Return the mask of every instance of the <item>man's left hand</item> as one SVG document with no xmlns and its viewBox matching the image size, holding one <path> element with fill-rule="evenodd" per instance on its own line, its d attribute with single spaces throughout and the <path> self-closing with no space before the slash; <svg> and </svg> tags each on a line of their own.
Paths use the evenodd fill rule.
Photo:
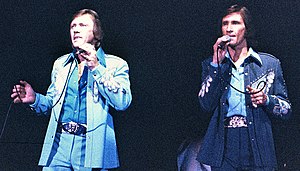
<svg viewBox="0 0 300 171">
<path fill-rule="evenodd" d="M 259 90 L 259 89 L 252 88 L 251 86 L 247 86 L 247 89 L 251 95 L 250 95 L 252 103 L 254 107 L 265 105 L 266 105 L 267 100 L 267 96 L 264 92 Z"/>
</svg>

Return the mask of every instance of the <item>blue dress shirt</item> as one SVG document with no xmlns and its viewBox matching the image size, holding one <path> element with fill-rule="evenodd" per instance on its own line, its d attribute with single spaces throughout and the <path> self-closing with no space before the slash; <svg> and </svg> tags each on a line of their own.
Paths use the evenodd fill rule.
<svg viewBox="0 0 300 171">
<path fill-rule="evenodd" d="M 231 87 L 232 86 L 241 91 L 243 92 L 247 91 L 243 88 L 245 87 L 244 82 L 244 61 L 251 57 L 255 58 L 261 65 L 263 63 L 262 62 L 258 54 L 251 48 L 250 47 L 247 56 L 239 67 L 234 65 L 229 53 L 227 52 L 225 55 L 226 59 L 227 58 L 231 61 L 233 65 L 231 75 L 231 80 L 230 82 L 231 86 L 230 86 L 228 94 L 227 99 L 229 105 L 228 107 L 228 111 L 225 117 L 229 117 L 235 115 L 239 115 L 246 116 L 246 110 L 245 95 Z M 211 63 L 212 66 L 217 67 L 217 65 L 213 63 Z"/>
<path fill-rule="evenodd" d="M 249 50 L 247 56 L 244 60 L 240 66 L 236 66 L 233 64 L 234 67 L 232 68 L 230 86 L 227 98 L 229 106 L 228 107 L 228 111 L 226 116 L 228 117 L 239 114 L 237 115 L 247 116 L 246 111 L 245 94 L 239 92 L 233 88 L 231 86 L 232 86 L 241 91 L 243 92 L 247 91 L 243 88 L 245 87 L 244 82 L 244 61 L 248 58 L 254 57 L 257 60 L 262 64 L 261 60 L 259 56 L 256 52 L 254 52 L 252 48 L 249 48 Z M 227 52 L 225 56 L 225 57 L 229 58 L 232 63 L 233 63 L 229 53 Z"/>
<path fill-rule="evenodd" d="M 78 65 L 77 60 L 75 60 L 76 64 L 76 66 L 71 72 L 71 73 L 67 86 L 66 90 L 66 94 L 63 106 L 60 117 L 60 122 L 64 123 L 73 121 L 77 123 L 86 124 L 87 121 L 86 116 L 86 95 L 87 75 L 88 69 L 85 65 L 84 68 L 83 73 L 79 81 L 78 70 Z"/>
</svg>

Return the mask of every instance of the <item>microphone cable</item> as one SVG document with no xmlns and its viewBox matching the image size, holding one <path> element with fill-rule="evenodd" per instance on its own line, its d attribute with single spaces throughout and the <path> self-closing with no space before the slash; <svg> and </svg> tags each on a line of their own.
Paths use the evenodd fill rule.
<svg viewBox="0 0 300 171">
<path fill-rule="evenodd" d="M 222 48 L 218 46 L 217 48 L 217 57 L 218 71 L 220 75 L 220 80 L 222 80 L 226 83 L 232 88 L 240 93 L 247 95 L 257 94 L 258 93 L 262 91 L 263 91 L 266 86 L 266 81 L 260 81 L 257 86 L 256 89 L 258 89 L 262 83 L 263 85 L 263 87 L 257 91 L 255 92 L 249 92 L 240 90 L 232 85 L 232 84 L 225 79 L 224 78 L 221 73 L 221 68 L 219 58 L 219 53 L 218 51 L 221 50 L 222 50 Z"/>
<path fill-rule="evenodd" d="M 68 76 L 69 77 L 72 66 L 75 59 L 73 59 L 70 65 L 70 66 L 67 77 L 66 78 L 62 92 L 60 96 L 54 105 L 45 111 L 46 112 L 48 112 L 54 108 L 58 103 L 62 97 L 64 91 L 65 91 L 68 80 Z M 6 114 L 6 116 L 1 130 L 0 137 L 0 143 L 2 139 L 2 136 L 4 132 L 6 126 L 10 111 L 11 111 L 11 108 L 14 103 L 14 101 L 12 100 L 9 105 L 8 110 Z M 24 105 L 26 104 L 23 103 L 19 93 L 19 91 L 17 91 L 16 85 L 14 85 L 14 89 L 16 90 L 18 98 L 20 99 L 20 103 Z M 55 115 L 55 121 L 58 122 L 58 120 Z M 23 107 L 27 109 L 26 106 Z"/>
<path fill-rule="evenodd" d="M 75 56 L 70 65 L 70 66 L 67 77 L 66 78 L 62 92 L 60 95 L 60 96 L 56 102 L 55 101 L 54 105 L 45 111 L 44 113 L 48 112 L 54 108 L 59 102 L 62 97 L 64 91 L 66 91 L 67 84 L 69 76 L 70 76 L 70 72 L 73 64 L 75 60 Z M 14 101 L 12 101 L 9 106 L 9 108 L 7 112 L 4 124 L 1 130 L 0 139 L 0 144 L 1 142 L 3 133 L 5 129 L 7 122 L 8 118 L 13 102 Z M 102 123 L 98 125 L 92 129 L 86 132 L 91 132 L 97 129 L 104 124 L 106 123 Z M 19 93 L 16 88 L 16 86 L 13 87 L 15 88 L 18 95 L 18 97 L 21 101 L 22 102 L 20 103 L 25 105 L 22 101 Z M 54 118 L 57 123 L 60 121 L 56 118 L 56 115 L 54 115 Z M 24 106 L 25 108 L 27 107 L 25 106 Z"/>
<path fill-rule="evenodd" d="M 218 71 L 220 75 L 220 80 L 224 80 L 225 84 L 226 83 L 232 88 L 240 93 L 244 94 L 245 95 L 249 95 L 256 94 L 262 91 L 263 91 L 266 86 L 266 81 L 260 81 L 257 86 L 256 88 L 257 90 L 262 83 L 263 85 L 263 87 L 257 91 L 255 92 L 247 92 L 240 90 L 232 85 L 230 82 L 225 79 L 224 78 L 221 73 L 221 68 L 219 60 L 219 50 L 222 50 L 222 48 L 223 47 L 219 46 L 217 48 L 217 59 L 218 67 Z M 220 102 L 219 105 L 220 105 L 219 110 L 219 116 L 222 116 L 220 115 L 221 109 L 220 111 L 221 107 L 221 101 L 218 102 Z M 264 167 L 263 170 L 265 170 Z"/>
<path fill-rule="evenodd" d="M 0 137 L 0 141 L 2 138 L 2 136 L 4 132 L 8 118 L 10 112 L 13 102 L 12 100 L 9 105 L 8 111 L 7 111 L 5 119 L 2 127 Z"/>
</svg>

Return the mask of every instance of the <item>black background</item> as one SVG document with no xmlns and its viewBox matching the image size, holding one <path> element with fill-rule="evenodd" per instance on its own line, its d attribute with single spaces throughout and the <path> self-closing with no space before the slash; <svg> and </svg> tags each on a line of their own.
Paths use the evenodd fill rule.
<svg viewBox="0 0 300 171">
<path fill-rule="evenodd" d="M 123 58 L 129 63 L 131 85 L 133 101 L 129 109 L 124 112 L 113 111 L 121 165 L 118 170 L 176 170 L 176 164 L 177 150 L 184 139 L 190 138 L 201 137 L 205 131 L 209 118 L 200 111 L 197 96 L 200 85 L 201 67 L 201 61 L 212 54 L 212 46 L 218 36 L 219 27 L 218 22 L 221 12 L 235 2 L 231 1 L 204 1 L 188 0 L 182 1 L 176 0 L 162 1 L 152 0 L 144 1 L 132 0 L 46 1 L 29 1 L 11 0 L 0 2 L 1 15 L 0 26 L 0 55 L 1 59 L 0 76 L 0 128 L 2 128 L 11 102 L 10 95 L 13 85 L 21 79 L 28 81 L 37 92 L 45 93 L 50 83 L 50 76 L 53 63 L 58 57 L 72 50 L 69 35 L 69 23 L 74 12 L 83 8 L 92 8 L 99 13 L 103 25 L 104 35 L 104 41 L 102 45 L 106 53 L 114 54 Z M 296 170 L 300 168 L 299 125 L 299 91 L 297 86 L 300 82 L 299 69 L 300 62 L 299 57 L 300 52 L 299 43 L 299 18 L 300 0 L 277 1 L 261 0 L 259 1 L 242 1 L 252 13 L 257 32 L 256 37 L 260 45 L 255 50 L 271 53 L 281 60 L 285 78 L 293 108 L 294 117 L 287 122 L 274 121 L 274 135 L 279 166 L 279 170 Z M 21 105 L 12 105 L 0 143 L 0 170 L 40 170 L 37 164 L 49 118 L 32 114 Z"/>
</svg>

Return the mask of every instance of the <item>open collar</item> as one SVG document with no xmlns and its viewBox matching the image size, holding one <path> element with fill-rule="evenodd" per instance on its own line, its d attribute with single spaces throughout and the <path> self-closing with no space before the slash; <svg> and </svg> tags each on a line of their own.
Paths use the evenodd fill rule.
<svg viewBox="0 0 300 171">
<path fill-rule="evenodd" d="M 245 61 L 248 60 L 252 60 L 257 63 L 261 66 L 263 65 L 262 61 L 258 53 L 256 52 L 250 47 L 248 51 L 247 56 L 245 59 Z M 232 58 L 231 60 L 230 55 L 228 51 L 227 51 L 225 55 L 226 58 L 233 63 Z"/>
<path fill-rule="evenodd" d="M 99 63 L 105 67 L 106 67 L 105 54 L 102 48 L 101 47 L 97 50 L 96 55 L 98 59 Z M 72 49 L 74 50 L 68 55 L 68 57 L 64 63 L 64 67 L 65 66 L 69 63 L 72 62 L 75 58 L 76 49 Z"/>
</svg>

